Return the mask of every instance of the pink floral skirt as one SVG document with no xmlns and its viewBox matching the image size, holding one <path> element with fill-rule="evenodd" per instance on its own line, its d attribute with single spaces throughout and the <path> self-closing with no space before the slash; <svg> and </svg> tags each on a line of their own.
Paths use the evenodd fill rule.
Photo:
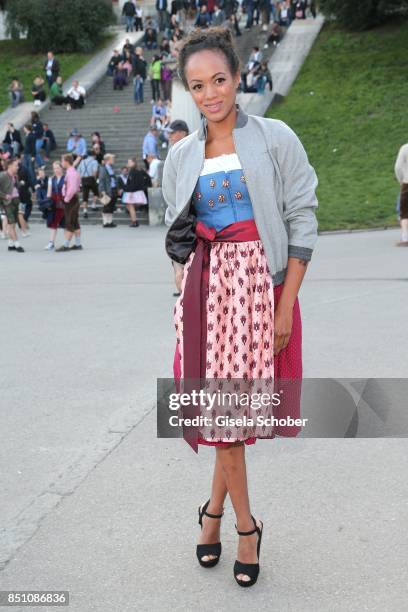
<svg viewBox="0 0 408 612">
<path fill-rule="evenodd" d="M 283 284 L 274 287 L 269 271 L 263 246 L 260 240 L 246 242 L 216 242 L 211 245 L 209 275 L 209 291 L 206 306 L 207 320 L 206 375 L 208 379 L 282 379 L 302 379 L 302 330 L 299 303 L 297 298 L 293 310 L 293 323 L 291 336 L 288 345 L 278 355 L 274 355 L 274 313 L 283 288 Z M 195 253 L 192 251 L 184 267 L 181 291 L 174 308 L 174 320 L 177 340 L 173 367 L 175 380 L 183 379 L 183 298 L 186 279 Z M 276 427 L 266 436 L 245 436 L 245 431 L 239 431 L 240 438 L 247 444 L 255 443 L 256 437 L 297 436 L 299 427 Z M 200 430 L 198 442 L 205 445 L 227 446 L 236 439 L 217 438 L 217 432 L 212 431 L 212 435 L 205 435 Z M 293 416 L 299 416 L 299 402 L 292 403 L 290 411 Z"/>
</svg>

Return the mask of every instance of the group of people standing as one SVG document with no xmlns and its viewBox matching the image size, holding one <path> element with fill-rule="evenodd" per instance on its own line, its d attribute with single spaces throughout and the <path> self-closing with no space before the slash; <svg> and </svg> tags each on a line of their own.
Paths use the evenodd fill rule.
<svg viewBox="0 0 408 612">
<path fill-rule="evenodd" d="M 46 178 L 44 168 L 39 169 L 36 179 L 35 189 L 38 195 L 41 189 L 46 189 L 46 196 L 49 200 L 47 225 L 52 229 L 50 241 L 46 248 L 48 250 L 53 250 L 58 227 L 64 227 L 64 243 L 54 251 L 59 252 L 82 249 L 81 240 L 81 232 L 78 219 L 79 203 L 80 177 L 73 165 L 73 156 L 64 154 L 60 162 L 53 162 L 53 175 L 48 179 Z M 17 238 L 17 226 L 22 227 L 23 216 L 21 208 L 21 193 L 19 187 L 19 171 L 21 167 L 21 160 L 17 157 L 2 161 L 2 170 L 0 174 L 0 206 L 2 238 L 8 239 L 8 251 L 25 252 Z M 75 242 L 71 247 L 70 243 L 74 236 Z M 22 235 L 29 236 L 28 232 Z"/>
<path fill-rule="evenodd" d="M 49 51 L 43 65 L 43 76 L 39 74 L 34 78 L 30 89 L 30 93 L 35 106 L 40 106 L 47 99 L 47 92 L 45 88 L 45 82 L 48 86 L 48 93 L 51 103 L 57 105 L 65 105 L 68 110 L 80 108 L 84 105 L 86 97 L 86 92 L 85 88 L 81 86 L 77 80 L 73 80 L 72 85 L 65 94 L 63 91 L 63 80 L 60 74 L 61 68 L 60 63 L 51 50 Z M 7 89 L 10 101 L 11 107 L 14 108 L 24 101 L 24 86 L 17 76 L 12 79 Z"/>
<path fill-rule="evenodd" d="M 128 85 L 131 79 L 133 79 L 133 95 L 135 104 L 140 104 L 144 102 L 144 87 L 146 80 L 150 80 L 151 86 L 151 98 L 153 102 L 161 98 L 169 102 L 171 99 L 171 89 L 173 74 L 173 69 L 171 65 L 172 60 L 168 51 L 168 46 L 165 39 L 160 47 L 160 54 L 155 54 L 149 65 L 143 54 L 143 48 L 140 46 L 134 47 L 127 38 L 121 52 L 117 49 L 114 50 L 107 67 L 107 75 L 112 77 L 112 85 L 114 90 L 121 90 Z"/>
</svg>

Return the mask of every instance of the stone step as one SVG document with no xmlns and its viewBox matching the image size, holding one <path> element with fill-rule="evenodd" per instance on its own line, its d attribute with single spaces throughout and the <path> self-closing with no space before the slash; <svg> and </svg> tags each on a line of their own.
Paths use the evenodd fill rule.
<svg viewBox="0 0 408 612">
<path fill-rule="evenodd" d="M 80 225 L 102 225 L 102 219 L 101 210 L 94 211 L 90 210 L 88 212 L 88 219 L 84 219 L 82 210 L 81 209 L 80 218 Z M 122 210 L 114 212 L 114 223 L 121 225 L 130 225 L 130 218 L 128 214 Z M 37 209 L 34 208 L 30 216 L 29 223 L 41 224 L 45 225 L 45 221 L 42 217 L 41 212 Z M 149 220 L 147 211 L 142 212 L 138 211 L 136 213 L 138 222 L 142 225 L 149 225 Z"/>
<path fill-rule="evenodd" d="M 113 91 L 112 78 L 106 76 L 91 93 L 84 108 L 67 112 L 64 107 L 47 109 L 41 113 L 42 120 L 48 123 L 54 132 L 58 145 L 57 150 L 53 152 L 51 160 L 59 159 L 64 152 L 69 133 L 76 128 L 83 134 L 89 144 L 91 132 L 99 131 L 105 143 L 107 152 L 113 152 L 116 156 L 116 169 L 120 169 L 127 161 L 129 157 L 136 157 L 141 163 L 143 139 L 148 130 L 151 114 L 151 88 L 149 80 L 145 83 L 144 90 L 145 102 L 139 106 L 135 104 L 133 98 L 133 86 L 132 82 L 122 90 Z M 244 31 L 245 19 L 241 21 L 242 36 L 235 39 L 243 65 L 245 63 L 253 46 L 257 45 L 262 48 L 266 37 L 261 31 L 260 26 L 255 26 L 249 31 Z M 91 213 L 88 220 L 84 220 L 81 214 L 81 224 L 101 223 L 101 213 Z M 122 224 L 130 223 L 128 215 L 122 211 L 118 211 L 115 215 L 115 222 Z M 44 223 L 40 213 L 36 210 L 31 217 L 32 222 Z M 141 223 L 148 223 L 147 211 L 137 213 Z M 145 52 L 145 59 L 150 63 L 153 53 Z M 167 149 L 160 149 L 160 155 L 163 160 L 167 153 Z M 264 56 L 269 57 L 274 49 L 264 50 Z"/>
</svg>

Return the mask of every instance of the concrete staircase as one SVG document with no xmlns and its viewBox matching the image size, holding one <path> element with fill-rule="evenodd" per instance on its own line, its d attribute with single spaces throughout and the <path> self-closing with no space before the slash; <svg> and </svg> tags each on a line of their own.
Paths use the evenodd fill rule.
<svg viewBox="0 0 408 612">
<path fill-rule="evenodd" d="M 147 131 L 151 114 L 151 90 L 149 81 L 145 82 L 144 95 L 145 102 L 137 106 L 133 100 L 133 86 L 131 82 L 123 91 L 113 91 L 112 77 L 105 77 L 90 95 L 84 108 L 67 112 L 64 106 L 44 110 L 41 114 L 42 120 L 47 123 L 54 132 L 58 146 L 51 159 L 59 159 L 64 152 L 69 133 L 76 127 L 89 143 L 92 131 L 99 131 L 105 143 L 107 152 L 116 154 L 116 170 L 126 164 L 128 158 L 136 156 L 142 168 L 142 142 Z M 253 45 L 263 46 L 265 38 L 259 26 L 255 26 L 249 31 L 243 30 L 245 22 L 241 22 L 242 35 L 236 39 L 242 62 L 245 63 Z M 126 210 L 122 207 L 114 214 L 115 224 L 129 224 L 129 217 Z M 81 218 L 81 223 L 102 223 L 100 210 L 95 211 L 89 210 L 89 216 L 87 220 Z M 140 223 L 148 224 L 147 207 L 142 206 L 137 213 Z M 41 215 L 34 204 L 30 222 L 43 222 Z M 153 53 L 145 51 L 145 58 L 149 63 Z M 161 148 L 161 158 L 165 158 L 167 150 Z M 272 49 L 264 51 L 264 56 L 271 53 Z"/>
<path fill-rule="evenodd" d="M 116 158 L 115 167 L 117 171 L 126 164 L 128 157 L 137 157 L 140 167 L 142 167 L 142 147 L 143 139 L 147 131 L 151 114 L 151 91 L 149 82 L 145 82 L 145 102 L 139 105 L 135 104 L 133 98 L 133 85 L 131 81 L 122 91 L 113 89 L 112 77 L 105 77 L 90 95 L 83 109 L 67 111 L 64 107 L 54 107 L 41 112 L 42 121 L 47 123 L 54 132 L 58 146 L 57 150 L 53 152 L 51 160 L 60 158 L 65 151 L 66 142 L 72 129 L 76 127 L 89 143 L 92 131 L 99 131 L 105 143 L 107 152 L 115 154 Z M 122 208 L 114 214 L 116 224 L 129 224 L 129 219 L 127 212 Z M 100 210 L 94 212 L 89 209 L 89 216 L 87 220 L 81 218 L 81 223 L 101 223 L 101 215 Z M 140 223 L 148 223 L 148 216 L 146 207 L 141 206 L 137 214 Z M 42 221 L 41 214 L 34 208 L 29 222 Z M 146 52 L 145 59 L 149 62 L 152 54 Z M 165 155 L 166 150 L 162 149 Z"/>
</svg>

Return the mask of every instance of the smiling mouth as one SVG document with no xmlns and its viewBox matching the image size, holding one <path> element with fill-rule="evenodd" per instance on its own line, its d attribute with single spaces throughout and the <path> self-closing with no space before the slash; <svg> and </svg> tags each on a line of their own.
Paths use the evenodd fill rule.
<svg viewBox="0 0 408 612">
<path fill-rule="evenodd" d="M 215 111 L 219 109 L 222 103 L 220 102 L 216 102 L 218 103 L 210 104 L 205 105 L 206 108 L 211 111 Z"/>
</svg>

